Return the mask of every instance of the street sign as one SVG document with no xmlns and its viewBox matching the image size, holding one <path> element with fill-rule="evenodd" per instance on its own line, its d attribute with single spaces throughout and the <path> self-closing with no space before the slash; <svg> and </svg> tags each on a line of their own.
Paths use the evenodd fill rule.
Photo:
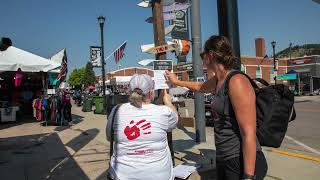
<svg viewBox="0 0 320 180">
<path fill-rule="evenodd" d="M 145 50 L 145 52 L 152 54 L 157 54 L 169 51 L 175 51 L 178 47 L 178 45 L 176 44 L 164 44 L 166 45 L 156 46 L 158 47 L 153 47 L 149 49 Z M 142 47 L 141 48 L 142 50 Z"/>
<path fill-rule="evenodd" d="M 165 35 L 166 35 L 172 32 L 172 31 L 174 27 L 174 25 L 170 25 L 166 27 L 165 28 Z"/>
<path fill-rule="evenodd" d="M 168 21 L 175 19 L 176 19 L 176 13 L 172 12 L 168 13 L 163 13 L 163 20 Z M 153 23 L 153 17 L 150 17 L 145 20 L 147 23 Z"/>
<path fill-rule="evenodd" d="M 138 64 L 144 66 L 153 66 L 153 61 L 155 61 L 155 59 L 146 59 L 139 61 Z"/>
<path fill-rule="evenodd" d="M 191 5 L 188 3 L 174 3 L 168 6 L 163 6 L 163 12 L 173 12 L 181 10 L 185 10 L 189 8 Z"/>
<path fill-rule="evenodd" d="M 152 2 L 150 1 L 143 1 L 137 4 L 139 7 L 146 8 L 151 7 Z"/>
<path fill-rule="evenodd" d="M 157 70 L 167 70 L 171 71 L 173 67 L 173 65 L 172 60 L 156 60 L 154 61 L 153 62 L 153 66 L 154 68 L 152 69 Z"/>
<path fill-rule="evenodd" d="M 143 1 L 137 4 L 139 6 L 143 8 L 148 8 L 152 6 L 152 0 L 143 0 Z M 173 4 L 174 4 L 175 1 L 173 0 L 163 0 L 163 5 L 165 6 L 169 6 Z"/>
</svg>

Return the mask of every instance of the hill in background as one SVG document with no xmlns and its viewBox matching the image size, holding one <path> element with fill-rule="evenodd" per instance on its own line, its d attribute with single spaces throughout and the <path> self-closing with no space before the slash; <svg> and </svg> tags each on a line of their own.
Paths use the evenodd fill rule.
<svg viewBox="0 0 320 180">
<path fill-rule="evenodd" d="M 306 56 L 313 55 L 320 55 L 320 44 L 307 44 L 299 46 L 299 45 L 291 47 L 291 57 L 302 57 L 306 55 Z M 281 51 L 276 54 L 276 57 L 281 58 L 289 57 L 290 52 L 290 48 L 289 47 Z"/>
</svg>

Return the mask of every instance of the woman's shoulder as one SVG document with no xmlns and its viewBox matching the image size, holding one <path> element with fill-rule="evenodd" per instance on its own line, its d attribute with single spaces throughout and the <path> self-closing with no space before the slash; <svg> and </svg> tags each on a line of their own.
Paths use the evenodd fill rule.
<svg viewBox="0 0 320 180">
<path fill-rule="evenodd" d="M 241 73 L 236 73 L 238 74 L 233 75 L 231 79 L 230 77 L 230 81 L 229 83 L 240 85 L 244 85 L 242 84 L 246 83 L 250 84 L 250 81 L 246 75 Z"/>
<path fill-rule="evenodd" d="M 158 113 L 164 113 L 170 110 L 170 108 L 164 105 L 149 104 L 148 104 L 143 107 L 147 109 L 148 109 L 152 110 L 151 109 L 155 111 L 158 111 Z"/>
</svg>

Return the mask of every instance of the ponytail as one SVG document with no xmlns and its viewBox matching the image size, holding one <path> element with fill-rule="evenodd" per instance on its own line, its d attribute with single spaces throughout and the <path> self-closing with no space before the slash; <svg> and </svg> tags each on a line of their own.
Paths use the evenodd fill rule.
<svg viewBox="0 0 320 180">
<path fill-rule="evenodd" d="M 142 106 L 143 101 L 144 97 L 142 90 L 138 88 L 137 88 L 133 90 L 130 95 L 129 100 L 133 106 L 138 107 L 136 108 L 141 108 Z"/>
</svg>

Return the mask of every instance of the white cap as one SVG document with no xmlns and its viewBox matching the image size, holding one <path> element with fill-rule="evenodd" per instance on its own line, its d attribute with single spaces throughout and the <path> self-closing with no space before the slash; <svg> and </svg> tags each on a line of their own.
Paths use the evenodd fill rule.
<svg viewBox="0 0 320 180">
<path fill-rule="evenodd" d="M 135 89 L 137 88 L 141 90 L 145 96 L 146 94 L 154 89 L 154 83 L 152 79 L 149 75 L 145 74 L 134 74 L 131 79 L 129 83 L 129 89 L 131 92 Z"/>
</svg>

